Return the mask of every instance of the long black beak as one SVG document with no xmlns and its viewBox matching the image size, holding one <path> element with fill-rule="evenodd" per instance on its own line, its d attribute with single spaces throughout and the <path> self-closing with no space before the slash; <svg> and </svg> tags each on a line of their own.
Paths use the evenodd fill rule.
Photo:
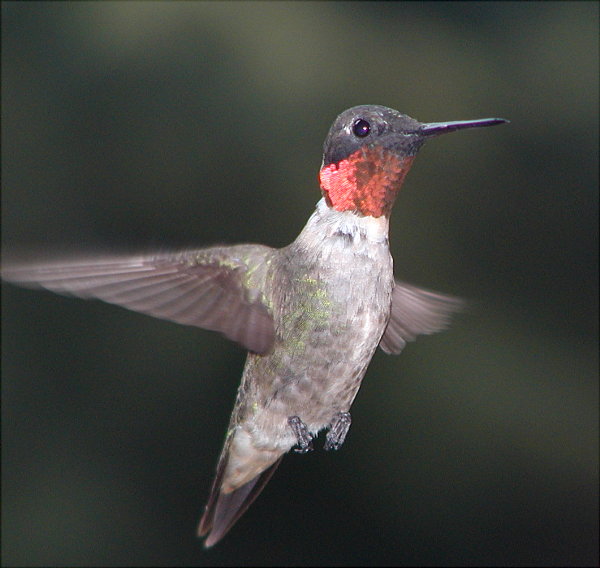
<svg viewBox="0 0 600 568">
<path fill-rule="evenodd" d="M 433 123 L 423 124 L 420 130 L 421 134 L 428 136 L 437 135 L 462 129 L 492 126 L 509 122 L 510 121 L 500 118 L 487 118 L 465 121 L 460 121 Z"/>
</svg>

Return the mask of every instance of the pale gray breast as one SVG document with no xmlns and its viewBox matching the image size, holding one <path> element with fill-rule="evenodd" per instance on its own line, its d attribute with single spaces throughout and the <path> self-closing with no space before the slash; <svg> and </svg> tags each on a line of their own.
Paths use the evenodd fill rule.
<svg viewBox="0 0 600 568">
<path fill-rule="evenodd" d="M 321 247 L 307 251 L 293 244 L 281 250 L 273 262 L 274 275 L 271 279 L 271 294 L 277 337 L 273 352 L 257 364 L 269 384 L 269 390 L 273 403 L 289 415 L 297 414 L 314 430 L 320 429 L 330 420 L 333 412 L 348 410 L 388 321 L 393 283 L 392 261 L 386 243 L 374 244 L 340 235 L 329 239 Z"/>
</svg>

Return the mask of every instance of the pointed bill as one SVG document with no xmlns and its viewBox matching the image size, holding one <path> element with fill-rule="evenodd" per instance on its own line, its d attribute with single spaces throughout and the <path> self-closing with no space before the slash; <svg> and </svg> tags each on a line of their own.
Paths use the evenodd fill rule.
<svg viewBox="0 0 600 568">
<path fill-rule="evenodd" d="M 463 121 L 457 121 L 433 123 L 423 124 L 420 131 L 423 135 L 429 136 L 433 136 L 445 133 L 453 132 L 461 129 L 487 127 L 507 123 L 510 121 L 500 118 L 486 118 L 484 119 L 479 119 Z"/>
</svg>

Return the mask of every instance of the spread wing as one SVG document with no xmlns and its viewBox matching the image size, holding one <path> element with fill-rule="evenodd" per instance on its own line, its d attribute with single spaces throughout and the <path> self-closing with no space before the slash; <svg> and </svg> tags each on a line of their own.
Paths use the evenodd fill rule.
<svg viewBox="0 0 600 568">
<path fill-rule="evenodd" d="M 458 311 L 464 307 L 464 302 L 457 298 L 439 293 L 430 291 L 396 281 L 392 294 L 392 300 L 390 320 L 379 345 L 383 351 L 389 354 L 396 354 L 400 353 L 408 341 L 414 341 L 418 335 L 435 333 L 448 327 L 452 314 Z"/>
<path fill-rule="evenodd" d="M 124 256 L 91 257 L 51 262 L 10 263 L 2 265 L 2 279 L 24 286 L 35 288 L 41 287 L 59 293 L 85 298 L 96 298 L 136 311 L 180 323 L 217 331 L 251 351 L 258 353 L 268 353 L 274 341 L 274 324 L 263 298 L 262 293 L 267 264 L 272 249 L 257 245 L 240 245 L 170 253 Z"/>
</svg>

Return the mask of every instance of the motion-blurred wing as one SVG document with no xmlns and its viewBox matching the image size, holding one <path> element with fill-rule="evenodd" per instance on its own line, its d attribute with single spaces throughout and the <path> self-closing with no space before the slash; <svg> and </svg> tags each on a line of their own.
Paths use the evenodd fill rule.
<svg viewBox="0 0 600 568">
<path fill-rule="evenodd" d="M 452 314 L 464 307 L 464 302 L 458 298 L 422 289 L 396 281 L 392 294 L 391 316 L 387 327 L 381 340 L 380 345 L 383 351 L 389 354 L 396 354 L 400 353 L 408 341 L 414 341 L 418 335 L 435 333 L 448 327 Z"/>
<path fill-rule="evenodd" d="M 2 268 L 2 279 L 28 287 L 41 287 L 58 293 L 87 298 L 96 298 L 156 317 L 220 332 L 255 353 L 267 353 L 272 346 L 274 338 L 274 325 L 262 295 L 266 266 L 265 260 L 273 249 L 256 245 L 238 245 L 172 253 L 125 256 L 92 257 L 44 263 L 4 264 Z"/>
</svg>

